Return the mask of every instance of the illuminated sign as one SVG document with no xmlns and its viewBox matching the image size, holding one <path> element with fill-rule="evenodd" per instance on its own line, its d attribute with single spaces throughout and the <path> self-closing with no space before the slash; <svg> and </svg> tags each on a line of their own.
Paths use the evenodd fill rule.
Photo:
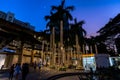
<svg viewBox="0 0 120 80">
<path fill-rule="evenodd" d="M 11 49 L 5 48 L 4 47 L 3 52 L 5 52 L 16 53 L 16 51 Z"/>
</svg>

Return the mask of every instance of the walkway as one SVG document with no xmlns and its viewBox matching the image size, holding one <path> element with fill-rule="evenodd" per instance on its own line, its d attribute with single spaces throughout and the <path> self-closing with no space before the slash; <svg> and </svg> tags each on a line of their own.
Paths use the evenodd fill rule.
<svg viewBox="0 0 120 80">
<path fill-rule="evenodd" d="M 26 80 L 44 80 L 49 77 L 54 75 L 63 73 L 74 72 L 79 72 L 77 71 L 71 70 L 63 71 L 59 71 L 46 68 L 43 68 L 41 71 L 37 69 L 36 71 L 32 68 L 30 68 L 30 73 L 28 75 Z M 0 72 L 0 80 L 9 80 L 8 77 L 9 76 L 8 72 L 5 72 L 1 74 Z M 57 80 L 79 80 L 78 76 L 70 76 L 72 77 L 67 77 L 59 79 Z M 19 80 L 23 80 L 21 79 L 22 75 L 21 77 L 20 75 Z M 14 78 L 13 80 L 15 80 Z"/>
</svg>

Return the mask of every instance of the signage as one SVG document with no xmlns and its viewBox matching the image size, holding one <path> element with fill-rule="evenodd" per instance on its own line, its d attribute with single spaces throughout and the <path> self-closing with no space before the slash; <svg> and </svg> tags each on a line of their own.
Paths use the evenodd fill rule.
<svg viewBox="0 0 120 80">
<path fill-rule="evenodd" d="M 16 51 L 11 49 L 5 48 L 4 47 L 3 52 L 5 52 L 16 53 Z"/>
</svg>

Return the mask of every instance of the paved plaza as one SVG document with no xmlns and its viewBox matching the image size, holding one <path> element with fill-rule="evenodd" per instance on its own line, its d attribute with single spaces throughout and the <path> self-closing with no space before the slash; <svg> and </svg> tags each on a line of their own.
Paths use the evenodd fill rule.
<svg viewBox="0 0 120 80">
<path fill-rule="evenodd" d="M 60 71 L 51 69 L 44 67 L 46 68 L 41 69 L 43 70 L 36 69 L 38 70 L 34 70 L 33 68 L 30 68 L 30 71 L 28 75 L 26 80 L 45 80 L 49 77 L 57 74 L 66 73 L 73 72 L 77 72 L 79 71 L 70 70 L 64 71 Z M 3 73 L 0 73 L 0 80 L 10 80 L 8 79 L 9 73 L 7 71 Z M 79 80 L 78 76 L 68 76 L 70 77 L 66 77 L 58 79 L 59 80 Z M 19 80 L 23 80 L 20 78 L 22 78 L 21 74 L 19 77 Z M 15 80 L 14 77 L 13 80 Z"/>
</svg>

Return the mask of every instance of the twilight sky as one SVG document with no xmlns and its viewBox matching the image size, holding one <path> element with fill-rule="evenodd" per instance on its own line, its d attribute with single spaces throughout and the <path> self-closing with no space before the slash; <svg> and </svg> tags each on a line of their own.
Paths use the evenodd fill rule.
<svg viewBox="0 0 120 80">
<path fill-rule="evenodd" d="M 87 32 L 88 35 L 92 35 L 94 34 L 109 21 L 110 18 L 114 18 L 119 12 L 120 14 L 120 0 L 66 0 L 65 6 L 71 6 L 71 5 L 75 6 L 75 10 L 71 12 L 71 13 L 74 18 L 77 18 L 77 21 L 83 20 L 85 21 L 85 25 L 84 23 L 83 27 Z M 7 13 L 9 11 L 15 14 L 15 18 L 25 22 L 29 22 L 31 25 L 35 26 L 35 30 L 37 31 L 44 30 L 47 28 L 45 27 L 47 22 L 44 20 L 44 16 L 45 16 L 50 14 L 50 10 L 52 5 L 59 5 L 61 1 L 62 0 L 0 0 L 0 11 L 6 12 Z"/>
</svg>

